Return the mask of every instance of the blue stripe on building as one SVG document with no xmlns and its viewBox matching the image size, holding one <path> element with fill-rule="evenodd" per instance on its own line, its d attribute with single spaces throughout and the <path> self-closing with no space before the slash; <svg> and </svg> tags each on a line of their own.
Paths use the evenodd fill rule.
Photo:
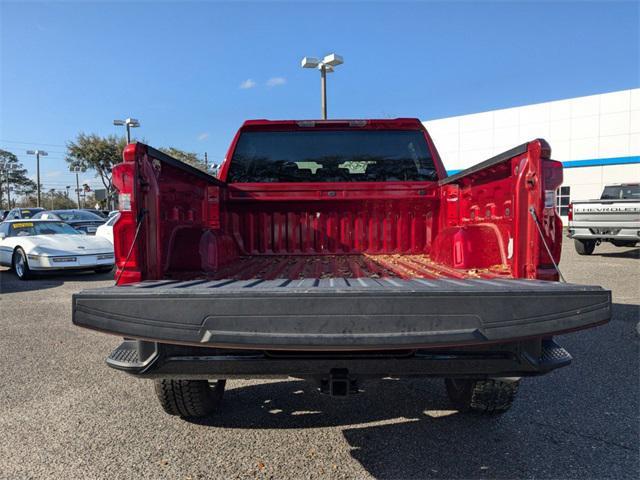
<svg viewBox="0 0 640 480">
<path fill-rule="evenodd" d="M 575 160 L 562 162 L 564 168 L 590 167 L 593 166 L 618 165 L 625 164 L 640 164 L 640 156 L 629 156 L 625 157 L 617 157 L 594 159 Z M 455 170 L 447 170 L 447 175 L 453 175 L 463 170 L 457 169 Z"/>
<path fill-rule="evenodd" d="M 608 158 L 592 159 L 578 160 L 568 161 L 562 162 L 565 168 L 583 167 L 592 166 L 617 165 L 622 164 L 629 164 L 640 163 L 640 156 L 629 156 L 627 157 L 616 157 Z"/>
</svg>

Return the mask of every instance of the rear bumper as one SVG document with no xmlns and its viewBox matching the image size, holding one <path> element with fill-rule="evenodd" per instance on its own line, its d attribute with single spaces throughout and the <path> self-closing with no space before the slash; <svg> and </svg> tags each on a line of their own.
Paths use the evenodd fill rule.
<svg viewBox="0 0 640 480">
<path fill-rule="evenodd" d="M 640 241 L 640 224 L 626 225 L 598 224 L 590 222 L 586 225 L 582 225 L 573 223 L 568 225 L 568 237 L 571 238 L 587 240 L 590 239 L 615 240 L 627 242 L 636 242 Z"/>
<path fill-rule="evenodd" d="M 629 242 L 636 242 L 640 241 L 640 229 L 622 229 L 602 228 L 599 230 L 587 228 L 580 228 L 570 227 L 568 230 L 568 237 L 574 239 L 583 239 L 585 240 L 590 239 L 615 240 Z"/>
<path fill-rule="evenodd" d="M 240 281 L 144 282 L 136 285 L 83 291 L 73 296 L 73 324 L 125 337 L 164 343 L 239 349 L 293 350 L 355 350 L 416 349 L 460 345 L 480 345 L 546 337 L 563 332 L 591 327 L 609 321 L 611 308 L 611 292 L 598 287 L 539 281 L 509 280 L 460 280 L 336 279 L 322 280 L 307 279 L 298 281 Z"/>
<path fill-rule="evenodd" d="M 243 379 L 296 377 L 301 378 L 323 377 L 336 370 L 346 372 L 352 377 L 362 378 L 391 376 L 396 377 L 426 376 L 449 377 L 515 377 L 539 375 L 570 364 L 572 359 L 569 353 L 550 339 L 539 340 L 489 346 L 446 349 L 361 352 L 315 352 L 236 351 L 202 347 L 179 346 L 132 340 L 126 340 L 110 354 L 106 361 L 111 367 L 142 378 L 202 379 L 239 378 Z"/>
</svg>

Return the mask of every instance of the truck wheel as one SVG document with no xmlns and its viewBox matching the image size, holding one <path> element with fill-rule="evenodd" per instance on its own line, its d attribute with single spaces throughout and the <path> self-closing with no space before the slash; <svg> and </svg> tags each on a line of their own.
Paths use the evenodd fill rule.
<svg viewBox="0 0 640 480">
<path fill-rule="evenodd" d="M 574 244 L 576 251 L 579 255 L 588 255 L 592 254 L 595 248 L 596 243 L 592 240 L 582 240 L 574 239 Z"/>
<path fill-rule="evenodd" d="M 12 266 L 17 276 L 21 280 L 29 280 L 32 276 L 31 271 L 28 265 L 26 254 L 22 248 L 18 247 L 14 252 L 12 260 Z"/>
<path fill-rule="evenodd" d="M 214 413 L 220 406 L 225 388 L 226 380 L 220 380 L 210 383 L 206 380 L 179 380 L 161 379 L 155 381 L 155 391 L 161 405 L 166 413 L 186 418 L 191 417 L 202 417 Z"/>
<path fill-rule="evenodd" d="M 517 393 L 520 379 L 490 379 L 484 380 L 462 379 L 456 379 L 446 378 L 445 383 L 448 395 L 455 408 L 461 412 L 470 412 L 488 415 L 494 415 L 503 413 L 510 409 Z"/>
</svg>

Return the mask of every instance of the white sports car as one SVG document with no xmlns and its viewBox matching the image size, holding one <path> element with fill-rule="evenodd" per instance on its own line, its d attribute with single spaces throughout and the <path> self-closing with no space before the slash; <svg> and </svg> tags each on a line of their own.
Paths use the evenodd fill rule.
<svg viewBox="0 0 640 480">
<path fill-rule="evenodd" d="M 63 222 L 55 220 L 22 219 L 7 221 L 0 223 L 0 265 L 12 267 L 19 278 L 23 280 L 27 279 L 35 272 L 72 269 L 81 270 L 94 270 L 99 273 L 111 271 L 114 264 L 114 255 L 113 246 L 108 240 L 85 235 Z"/>
</svg>

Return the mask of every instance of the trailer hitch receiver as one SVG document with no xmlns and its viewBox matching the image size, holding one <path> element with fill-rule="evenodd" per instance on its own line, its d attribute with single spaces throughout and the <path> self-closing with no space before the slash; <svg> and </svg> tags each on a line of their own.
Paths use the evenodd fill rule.
<svg viewBox="0 0 640 480">
<path fill-rule="evenodd" d="M 332 369 L 327 377 L 322 377 L 320 381 L 320 391 L 321 393 L 330 395 L 334 397 L 345 397 L 352 394 L 358 393 L 359 389 L 358 388 L 357 379 L 349 376 L 349 373 L 347 369 Z"/>
</svg>

